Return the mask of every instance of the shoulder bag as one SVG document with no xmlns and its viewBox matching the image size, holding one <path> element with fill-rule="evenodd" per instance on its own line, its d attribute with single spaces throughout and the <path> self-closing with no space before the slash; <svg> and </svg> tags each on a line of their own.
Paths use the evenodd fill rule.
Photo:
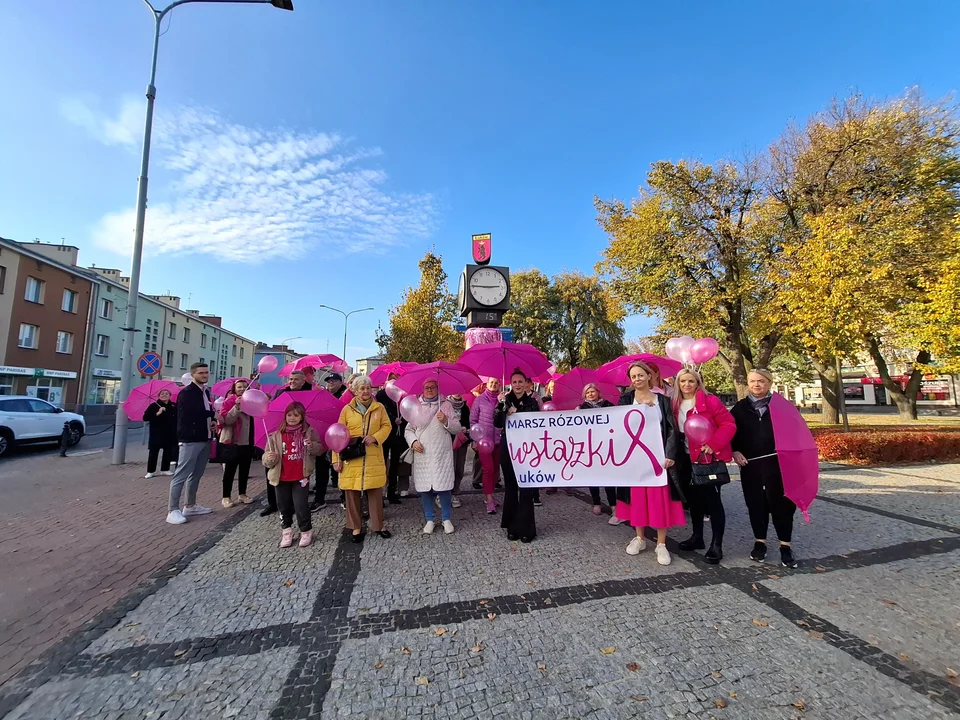
<svg viewBox="0 0 960 720">
<path fill-rule="evenodd" d="M 720 486 L 730 482 L 730 476 L 725 462 L 715 459 L 710 462 L 703 462 L 705 453 L 701 452 L 696 462 L 692 464 L 692 470 L 690 484 L 695 487 L 715 486 Z"/>
</svg>

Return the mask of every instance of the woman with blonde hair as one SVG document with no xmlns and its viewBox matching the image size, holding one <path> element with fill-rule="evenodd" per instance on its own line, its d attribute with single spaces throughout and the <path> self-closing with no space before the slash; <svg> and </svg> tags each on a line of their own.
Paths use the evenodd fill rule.
<svg viewBox="0 0 960 720">
<path fill-rule="evenodd" d="M 673 475 L 669 470 L 675 464 L 677 452 L 677 437 L 676 422 L 668 397 L 653 392 L 651 385 L 653 374 L 649 366 L 641 361 L 634 361 L 627 371 L 632 386 L 620 398 L 619 405 L 651 405 L 658 417 L 665 456 L 664 467 L 667 471 L 668 481 L 665 486 L 619 488 L 616 509 L 617 517 L 631 523 L 635 529 L 636 537 L 627 545 L 626 552 L 630 555 L 636 555 L 645 550 L 644 528 L 648 526 L 655 528 L 657 533 L 656 559 L 662 565 L 670 565 L 671 557 L 665 545 L 668 527 L 686 525 L 682 503 L 684 497 Z"/>
</svg>

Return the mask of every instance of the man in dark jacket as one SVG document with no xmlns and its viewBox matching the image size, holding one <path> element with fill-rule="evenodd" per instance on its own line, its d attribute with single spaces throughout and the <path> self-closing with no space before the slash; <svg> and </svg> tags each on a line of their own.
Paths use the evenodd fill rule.
<svg viewBox="0 0 960 720">
<path fill-rule="evenodd" d="M 209 376 L 208 366 L 204 363 L 194 363 L 189 370 L 193 381 L 181 390 L 177 399 L 177 438 L 179 445 L 179 460 L 171 485 L 166 522 L 170 524 L 184 524 L 191 515 L 209 514 L 212 510 L 196 503 L 197 488 L 210 458 L 211 442 L 215 411 L 210 393 L 206 386 Z M 180 501 L 184 485 L 188 487 L 185 507 L 180 511 Z"/>
</svg>

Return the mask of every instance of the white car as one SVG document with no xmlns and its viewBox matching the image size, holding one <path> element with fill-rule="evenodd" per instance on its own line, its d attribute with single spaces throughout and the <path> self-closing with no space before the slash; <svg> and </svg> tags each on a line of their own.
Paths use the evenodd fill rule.
<svg viewBox="0 0 960 720">
<path fill-rule="evenodd" d="M 75 413 L 68 412 L 44 400 L 27 396 L 0 396 L 0 457 L 6 455 L 16 444 L 24 444 L 50 442 L 58 442 L 63 431 L 64 423 L 68 424 L 69 434 L 68 446 L 74 446 L 80 441 L 85 431 L 85 421 L 83 416 Z"/>
</svg>

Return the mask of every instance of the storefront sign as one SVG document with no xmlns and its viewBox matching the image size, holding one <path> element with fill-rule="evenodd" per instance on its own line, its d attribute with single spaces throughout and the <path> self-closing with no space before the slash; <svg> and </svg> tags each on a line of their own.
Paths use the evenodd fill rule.
<svg viewBox="0 0 960 720">
<path fill-rule="evenodd" d="M 34 372 L 36 377 L 44 377 L 53 378 L 72 379 L 77 378 L 77 373 L 70 371 L 53 370 L 47 369 L 38 369 Z"/>
<path fill-rule="evenodd" d="M 28 368 L 12 366 L 0 366 L 0 374 L 21 375 L 34 375 L 34 368 Z"/>
<path fill-rule="evenodd" d="M 95 368 L 92 373 L 94 377 L 119 379 L 122 378 L 122 374 L 120 371 L 109 369 L 103 369 Z"/>
</svg>

